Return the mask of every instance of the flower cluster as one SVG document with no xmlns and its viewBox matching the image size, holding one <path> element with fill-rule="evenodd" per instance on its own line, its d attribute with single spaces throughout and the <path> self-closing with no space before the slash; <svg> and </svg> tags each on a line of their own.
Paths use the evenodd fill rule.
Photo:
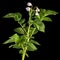
<svg viewBox="0 0 60 60">
<path fill-rule="evenodd" d="M 28 7 L 26 7 L 26 11 L 30 11 L 32 9 L 30 8 L 32 5 L 29 1 L 27 4 Z"/>
<path fill-rule="evenodd" d="M 32 5 L 32 3 L 28 2 L 27 5 L 29 7 L 26 7 L 26 11 L 28 11 L 28 13 L 31 9 Z M 40 10 L 37 6 L 35 10 L 35 15 L 38 16 L 40 11 Z"/>
</svg>

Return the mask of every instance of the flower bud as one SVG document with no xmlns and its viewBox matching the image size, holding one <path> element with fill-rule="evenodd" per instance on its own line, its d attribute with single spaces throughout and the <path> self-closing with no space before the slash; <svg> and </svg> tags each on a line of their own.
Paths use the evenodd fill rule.
<svg viewBox="0 0 60 60">
<path fill-rule="evenodd" d="M 26 7 L 26 11 L 30 11 L 31 8 L 30 7 Z"/>
<path fill-rule="evenodd" d="M 33 5 L 29 2 L 28 1 L 27 6 L 31 6 Z"/>
</svg>

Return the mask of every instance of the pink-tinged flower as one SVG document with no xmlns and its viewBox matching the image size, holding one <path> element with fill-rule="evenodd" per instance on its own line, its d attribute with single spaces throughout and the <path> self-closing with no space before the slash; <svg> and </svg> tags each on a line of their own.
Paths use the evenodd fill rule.
<svg viewBox="0 0 60 60">
<path fill-rule="evenodd" d="M 26 7 L 26 11 L 30 11 L 31 8 L 30 7 Z"/>
<path fill-rule="evenodd" d="M 28 2 L 27 5 L 28 6 L 32 6 L 32 3 Z"/>
</svg>

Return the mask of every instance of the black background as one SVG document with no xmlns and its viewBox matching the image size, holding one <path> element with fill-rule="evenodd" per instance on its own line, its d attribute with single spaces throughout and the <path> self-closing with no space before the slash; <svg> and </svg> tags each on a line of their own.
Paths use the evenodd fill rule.
<svg viewBox="0 0 60 60">
<path fill-rule="evenodd" d="M 6 59 L 7 60 L 14 60 L 12 59 L 17 60 L 21 60 L 21 57 L 16 49 L 10 49 L 6 48 L 9 46 L 7 45 L 2 45 L 3 42 L 7 40 L 9 36 L 13 35 L 15 32 L 12 30 L 17 27 L 18 27 L 17 21 L 16 23 L 13 19 L 7 19 L 1 18 L 6 14 L 12 12 L 20 12 L 23 16 L 23 17 L 27 19 L 28 18 L 28 14 L 25 9 L 26 5 L 26 3 L 30 1 L 31 3 L 32 1 L 33 6 L 39 6 L 37 7 L 42 8 L 54 10 L 58 12 L 60 12 L 60 1 L 58 0 L 25 0 L 27 1 L 23 0 L 4 0 L 0 1 L 0 60 Z M 31 57 L 24 59 L 27 60 L 42 60 L 57 59 L 58 60 L 59 56 L 58 53 L 59 55 L 59 50 L 58 52 L 59 48 L 59 43 L 60 37 L 59 39 L 60 33 L 60 23 L 59 14 L 55 16 L 51 16 L 51 17 L 53 21 L 54 22 L 44 22 L 46 26 L 46 32 L 44 33 L 39 32 L 35 35 L 35 39 L 41 44 L 41 46 L 37 46 L 38 48 L 38 50 L 34 52 L 28 52 L 30 56 Z"/>
</svg>

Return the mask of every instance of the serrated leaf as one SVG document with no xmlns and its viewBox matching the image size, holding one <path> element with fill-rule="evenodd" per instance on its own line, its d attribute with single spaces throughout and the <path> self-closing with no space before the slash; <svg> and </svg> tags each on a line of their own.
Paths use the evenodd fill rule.
<svg viewBox="0 0 60 60">
<path fill-rule="evenodd" d="M 45 17 L 41 20 L 44 21 L 50 21 L 51 22 L 52 21 L 51 18 L 47 17 Z"/>
<path fill-rule="evenodd" d="M 37 50 L 36 46 L 32 43 L 30 41 L 28 44 L 27 51 L 33 51 Z"/>
<path fill-rule="evenodd" d="M 22 28 L 18 27 L 19 28 L 15 28 L 14 31 L 20 34 L 24 34 L 24 30 Z"/>
<path fill-rule="evenodd" d="M 39 31 L 44 32 L 45 32 L 45 27 L 44 23 L 39 21 L 35 21 L 34 24 L 34 25 Z"/>
<path fill-rule="evenodd" d="M 9 13 L 4 16 L 2 17 L 7 18 L 14 18 L 15 21 L 19 21 L 21 18 L 22 17 L 20 13 Z"/>
<path fill-rule="evenodd" d="M 30 41 L 30 42 L 37 45 L 40 45 L 37 41 L 33 40 Z"/>
</svg>

